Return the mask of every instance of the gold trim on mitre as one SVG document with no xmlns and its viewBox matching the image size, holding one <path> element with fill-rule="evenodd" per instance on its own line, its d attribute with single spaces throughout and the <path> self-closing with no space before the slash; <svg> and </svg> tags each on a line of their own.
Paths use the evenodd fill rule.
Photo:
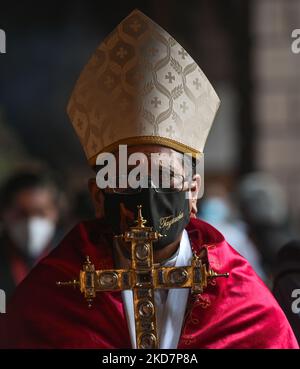
<svg viewBox="0 0 300 369">
<path fill-rule="evenodd" d="M 166 137 L 154 136 L 138 136 L 136 137 L 131 137 L 119 140 L 105 147 L 105 148 L 88 160 L 89 161 L 89 165 L 94 166 L 96 165 L 96 160 L 99 154 L 108 152 L 111 153 L 117 151 L 120 145 L 134 146 L 139 145 L 158 145 L 170 148 L 182 153 L 186 154 L 190 154 L 191 156 L 195 158 L 204 154 L 196 150 L 189 146 L 179 142 Z"/>
</svg>

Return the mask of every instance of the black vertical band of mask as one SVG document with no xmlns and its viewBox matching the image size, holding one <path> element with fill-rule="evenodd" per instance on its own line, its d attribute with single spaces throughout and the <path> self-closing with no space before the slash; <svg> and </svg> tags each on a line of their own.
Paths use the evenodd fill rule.
<svg viewBox="0 0 300 369">
<path fill-rule="evenodd" d="M 137 206 L 142 204 L 142 212 L 143 216 L 147 221 L 146 226 L 151 226 L 156 231 L 163 235 L 159 240 L 153 243 L 153 248 L 158 250 L 175 241 L 179 236 L 189 222 L 189 202 L 186 198 L 186 192 L 160 193 L 156 192 L 154 188 L 143 188 L 140 193 L 130 194 L 110 194 L 104 193 L 104 205 L 105 215 L 108 222 L 112 227 L 114 234 L 121 234 L 121 203 L 125 209 L 133 213 L 133 220 L 137 219 Z M 133 222 L 127 226 L 135 225 Z"/>
</svg>

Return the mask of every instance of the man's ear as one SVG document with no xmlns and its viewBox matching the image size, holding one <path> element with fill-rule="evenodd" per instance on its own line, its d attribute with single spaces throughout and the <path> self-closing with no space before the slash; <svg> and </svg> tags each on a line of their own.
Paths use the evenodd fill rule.
<svg viewBox="0 0 300 369">
<path fill-rule="evenodd" d="M 190 209 L 191 217 L 196 217 L 196 215 L 198 211 L 197 205 L 198 199 L 198 195 L 200 191 L 201 185 L 201 178 L 199 174 L 197 174 L 193 176 L 192 185 L 190 192 Z"/>
<path fill-rule="evenodd" d="M 90 178 L 88 181 L 88 188 L 91 195 L 92 201 L 94 206 L 96 218 L 100 218 L 104 217 L 104 196 L 101 190 L 97 185 L 96 180 L 95 178 Z"/>
</svg>

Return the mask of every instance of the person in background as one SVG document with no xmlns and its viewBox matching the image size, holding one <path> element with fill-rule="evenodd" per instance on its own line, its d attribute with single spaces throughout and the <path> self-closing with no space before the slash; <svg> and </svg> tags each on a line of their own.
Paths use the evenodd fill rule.
<svg viewBox="0 0 300 369">
<path fill-rule="evenodd" d="M 2 225 L 0 240 L 0 286 L 6 293 L 7 299 L 11 296 L 16 286 L 24 279 L 35 263 L 48 253 L 53 247 L 55 243 L 54 238 L 56 234 L 57 223 L 59 218 L 58 197 L 58 190 L 52 181 L 43 172 L 29 171 L 23 171 L 13 174 L 4 184 L 0 193 L 0 217 Z"/>
<path fill-rule="evenodd" d="M 262 256 L 264 268 L 270 274 L 276 261 L 276 257 L 280 249 L 283 245 L 299 236 L 295 230 L 291 222 L 288 205 L 285 193 L 277 180 L 267 173 L 259 172 L 253 172 L 244 177 L 240 183 L 238 193 L 240 208 L 243 218 L 248 225 L 249 229 L 249 234 Z"/>
<path fill-rule="evenodd" d="M 256 272 L 266 284 L 268 281 L 262 266 L 261 260 L 261 256 L 256 247 L 248 235 L 246 223 L 241 220 L 235 205 L 231 200 L 230 195 L 225 187 L 219 184 L 213 183 L 208 183 L 207 195 L 200 203 L 200 210 L 197 216 L 215 227 L 224 235 L 230 245 L 236 249 L 241 255 L 245 257 Z"/>
</svg>

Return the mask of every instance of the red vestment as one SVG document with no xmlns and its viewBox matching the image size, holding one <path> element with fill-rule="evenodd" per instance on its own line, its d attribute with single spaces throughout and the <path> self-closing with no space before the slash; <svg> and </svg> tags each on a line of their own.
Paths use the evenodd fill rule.
<svg viewBox="0 0 300 369">
<path fill-rule="evenodd" d="M 112 236 L 105 224 L 98 221 L 82 222 L 72 230 L 52 253 L 41 261 L 21 284 L 10 302 L 6 314 L 0 314 L 0 348 L 131 348 L 130 340 L 125 313 L 120 292 L 99 292 L 90 310 L 79 290 L 68 287 L 57 287 L 56 282 L 76 279 L 87 254 L 97 269 L 113 268 L 112 247 Z M 227 243 L 219 232 L 207 223 L 192 218 L 187 228 L 193 250 L 197 253 L 203 248 L 207 249 L 210 266 L 219 273 L 230 272 L 229 279 L 219 278 L 205 290 L 204 294 L 189 298 L 178 348 L 298 348 L 297 342 L 285 316 L 270 292 L 245 259 L 241 256 Z"/>
</svg>

